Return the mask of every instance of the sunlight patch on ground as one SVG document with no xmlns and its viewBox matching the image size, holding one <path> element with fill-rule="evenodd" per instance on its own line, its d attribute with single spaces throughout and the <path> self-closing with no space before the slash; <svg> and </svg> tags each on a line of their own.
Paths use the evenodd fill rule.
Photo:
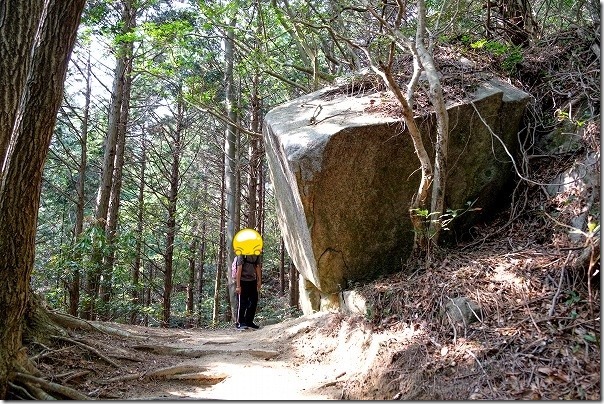
<svg viewBox="0 0 604 404">
<path fill-rule="evenodd" d="M 232 383 L 221 383 L 201 390 L 198 397 L 219 397 L 226 400 L 287 400 L 300 398 L 299 392 L 308 391 L 303 399 L 315 400 L 319 399 L 323 400 L 327 398 L 311 391 L 319 386 L 308 381 L 316 379 L 315 374 L 324 370 L 315 369 L 311 370 L 306 367 L 300 368 L 298 372 L 293 371 L 280 362 L 273 362 L 271 367 L 263 367 L 257 364 L 222 364 L 221 366 L 229 375 Z M 233 380 L 237 387 L 233 388 Z"/>
<path fill-rule="evenodd" d="M 522 286 L 523 282 L 523 279 L 517 276 L 513 273 L 507 268 L 501 265 L 499 265 L 494 268 L 493 280 L 499 282 L 513 284 L 517 286 Z"/>
</svg>

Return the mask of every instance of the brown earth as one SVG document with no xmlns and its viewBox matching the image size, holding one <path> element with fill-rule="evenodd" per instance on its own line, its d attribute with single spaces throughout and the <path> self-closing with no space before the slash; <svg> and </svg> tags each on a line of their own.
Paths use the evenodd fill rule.
<svg viewBox="0 0 604 404">
<path fill-rule="evenodd" d="M 346 382 L 372 364 L 372 357 L 381 344 L 402 337 L 385 334 L 374 334 L 362 326 L 358 327 L 339 314 L 318 313 L 253 330 L 240 331 L 235 329 L 161 329 L 111 323 L 101 323 L 107 332 L 73 332 L 64 349 L 47 352 L 40 369 L 54 375 L 51 380 L 71 387 L 91 397 L 102 399 L 120 399 L 124 400 L 159 399 L 290 400 L 341 399 Z M 74 340 L 96 349 L 97 353 L 81 346 L 73 345 Z"/>
</svg>

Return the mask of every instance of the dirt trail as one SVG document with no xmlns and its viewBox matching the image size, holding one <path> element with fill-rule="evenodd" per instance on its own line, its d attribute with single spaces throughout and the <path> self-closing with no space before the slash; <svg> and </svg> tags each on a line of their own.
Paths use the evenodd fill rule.
<svg viewBox="0 0 604 404">
<path fill-rule="evenodd" d="M 112 380 L 162 368 L 181 367 L 184 373 L 196 372 L 195 380 L 181 380 L 147 377 L 117 382 L 110 388 L 105 388 L 104 395 L 122 399 L 194 399 L 253 400 L 310 400 L 341 399 L 343 386 L 348 378 L 363 368 L 364 356 L 369 353 L 368 347 L 378 341 L 361 328 L 344 329 L 339 317 L 332 314 L 318 314 L 294 319 L 277 324 L 264 326 L 257 330 L 240 331 L 235 329 L 208 330 L 204 329 L 154 329 L 124 325 L 115 326 L 143 339 L 134 340 L 127 349 L 154 355 L 145 359 L 136 368 L 122 369 L 120 375 L 111 375 Z"/>
</svg>

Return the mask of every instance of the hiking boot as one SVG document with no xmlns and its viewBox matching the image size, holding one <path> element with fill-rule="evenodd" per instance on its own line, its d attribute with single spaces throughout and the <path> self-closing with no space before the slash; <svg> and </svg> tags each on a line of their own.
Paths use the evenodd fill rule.
<svg viewBox="0 0 604 404">
<path fill-rule="evenodd" d="M 239 322 L 236 326 L 237 329 L 240 330 L 244 330 L 248 329 L 248 326 L 242 323 L 240 325 Z"/>
<path fill-rule="evenodd" d="M 255 329 L 259 329 L 260 327 L 254 323 L 252 322 L 253 323 L 249 324 L 249 327 Z"/>
</svg>

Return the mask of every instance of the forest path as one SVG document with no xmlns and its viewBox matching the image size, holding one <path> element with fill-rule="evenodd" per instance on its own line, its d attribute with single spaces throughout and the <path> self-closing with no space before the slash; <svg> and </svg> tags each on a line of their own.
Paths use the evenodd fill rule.
<svg viewBox="0 0 604 404">
<path fill-rule="evenodd" d="M 123 366 L 104 375 L 103 380 L 97 380 L 101 386 L 98 390 L 99 398 L 114 398 L 126 400 L 177 400 L 186 399 L 201 400 L 208 399 L 231 400 L 320 400 L 341 398 L 343 386 L 347 377 L 362 369 L 363 358 L 372 339 L 361 327 L 342 331 L 340 318 L 335 314 L 318 313 L 262 327 L 258 330 L 216 329 L 161 329 L 110 323 L 110 327 L 129 333 L 130 337 L 123 337 L 105 336 L 104 344 L 113 346 L 137 361 L 122 361 Z"/>
</svg>

